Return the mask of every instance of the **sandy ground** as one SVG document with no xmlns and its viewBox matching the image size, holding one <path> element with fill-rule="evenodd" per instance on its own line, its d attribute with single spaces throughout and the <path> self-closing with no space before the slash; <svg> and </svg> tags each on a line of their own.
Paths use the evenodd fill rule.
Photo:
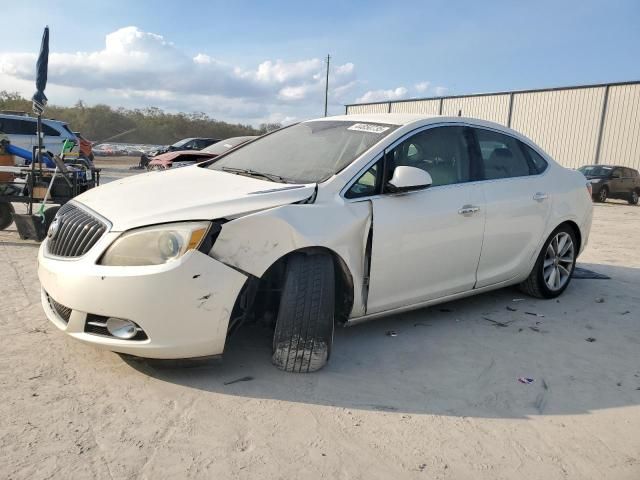
<svg viewBox="0 0 640 480">
<path fill-rule="evenodd" d="M 14 230 L 0 234 L 0 478 L 19 479 L 70 478 L 169 478 L 512 479 L 640 479 L 640 255 L 638 251 L 640 208 L 618 203 L 596 205 L 591 241 L 580 261 L 583 266 L 611 276 L 611 280 L 574 280 L 560 300 L 542 301 L 527 298 L 512 288 L 337 331 L 333 356 L 328 367 L 313 375 L 287 375 L 270 366 L 270 334 L 256 327 L 244 329 L 230 341 L 224 361 L 163 363 L 128 359 L 72 341 L 46 320 L 39 303 L 35 245 L 20 242 Z M 528 386 L 517 381 L 522 375 L 536 380 Z M 250 380 L 226 384 L 249 376 Z"/>
</svg>

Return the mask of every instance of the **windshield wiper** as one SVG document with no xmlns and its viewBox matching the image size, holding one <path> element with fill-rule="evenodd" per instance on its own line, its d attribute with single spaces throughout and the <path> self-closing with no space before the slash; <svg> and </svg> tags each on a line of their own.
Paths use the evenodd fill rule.
<svg viewBox="0 0 640 480">
<path fill-rule="evenodd" d="M 226 172 L 255 177 L 265 178 L 266 179 L 273 182 L 288 183 L 284 178 L 278 175 L 266 173 L 259 172 L 254 170 L 248 169 L 229 167 L 223 166 L 221 169 Z"/>
</svg>

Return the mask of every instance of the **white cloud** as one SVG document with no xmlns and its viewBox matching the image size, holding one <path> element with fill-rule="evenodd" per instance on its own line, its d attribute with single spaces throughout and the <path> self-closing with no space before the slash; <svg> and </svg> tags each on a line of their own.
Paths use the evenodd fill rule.
<svg viewBox="0 0 640 480">
<path fill-rule="evenodd" d="M 363 95 L 356 100 L 356 102 L 361 103 L 375 102 L 380 101 L 397 100 L 406 98 L 408 94 L 407 88 L 401 86 L 394 89 L 384 90 L 372 90 L 368 91 Z"/>
<path fill-rule="evenodd" d="M 434 90 L 436 96 L 441 96 L 445 95 L 449 88 L 441 86 L 437 86 Z"/>
<path fill-rule="evenodd" d="M 430 86 L 430 82 L 426 81 L 415 84 L 414 89 L 419 93 L 426 93 Z"/>
<path fill-rule="evenodd" d="M 204 111 L 224 120 L 259 122 L 277 116 L 282 119 L 303 116 L 314 116 L 320 114 L 323 107 L 325 73 L 323 60 L 317 58 L 288 62 L 280 59 L 263 61 L 254 68 L 244 68 L 221 62 L 203 51 L 191 57 L 160 35 L 131 26 L 122 28 L 106 35 L 104 48 L 98 51 L 69 53 L 51 52 L 49 62 L 49 81 L 47 92 L 52 103 L 63 103 L 54 93 L 64 93 L 64 97 L 76 95 L 66 103 L 72 103 L 79 98 L 106 103 L 116 106 L 141 107 L 152 105 L 170 109 Z M 36 53 L 4 52 L 0 54 L 0 85 L 5 88 L 15 85 L 17 90 L 27 96 L 31 96 L 31 86 L 35 73 Z M 355 85 L 355 67 L 351 62 L 332 67 L 330 78 L 330 99 L 335 110 L 343 109 L 338 103 Z"/>
</svg>

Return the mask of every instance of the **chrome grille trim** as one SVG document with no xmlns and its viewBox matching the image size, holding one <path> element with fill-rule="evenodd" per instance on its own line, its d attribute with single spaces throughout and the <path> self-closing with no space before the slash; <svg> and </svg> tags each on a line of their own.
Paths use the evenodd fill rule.
<svg viewBox="0 0 640 480">
<path fill-rule="evenodd" d="M 51 309 L 59 318 L 63 323 L 68 324 L 69 319 L 72 312 L 72 309 L 61 304 L 57 302 L 46 292 L 45 293 L 46 297 L 49 305 Z"/>
<path fill-rule="evenodd" d="M 53 256 L 69 258 L 75 258 L 80 257 L 87 253 L 108 230 L 110 226 L 107 221 L 87 209 L 80 206 L 74 203 L 67 203 L 61 207 L 57 215 L 60 223 L 57 233 L 54 237 L 47 237 L 47 253 Z"/>
</svg>

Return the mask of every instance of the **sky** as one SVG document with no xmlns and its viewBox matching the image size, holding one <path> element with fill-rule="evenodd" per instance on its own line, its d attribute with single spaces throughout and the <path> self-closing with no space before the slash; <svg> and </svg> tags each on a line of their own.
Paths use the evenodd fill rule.
<svg viewBox="0 0 640 480">
<path fill-rule="evenodd" d="M 48 97 L 51 104 L 72 105 L 80 99 L 89 104 L 101 103 L 126 108 L 160 107 L 169 111 L 204 112 L 220 120 L 256 125 L 265 122 L 289 123 L 323 115 L 324 104 L 325 58 L 330 53 L 329 114 L 344 114 L 344 104 L 351 103 L 610 82 L 640 80 L 640 0 L 524 1 L 511 0 L 335 1 L 207 1 L 155 2 L 139 0 L 110 0 L 105 2 L 8 0 L 3 7 L 3 24 L 0 28 L 0 90 L 17 91 L 30 98 L 34 91 L 35 62 L 44 25 L 49 25 L 51 31 Z"/>
</svg>

